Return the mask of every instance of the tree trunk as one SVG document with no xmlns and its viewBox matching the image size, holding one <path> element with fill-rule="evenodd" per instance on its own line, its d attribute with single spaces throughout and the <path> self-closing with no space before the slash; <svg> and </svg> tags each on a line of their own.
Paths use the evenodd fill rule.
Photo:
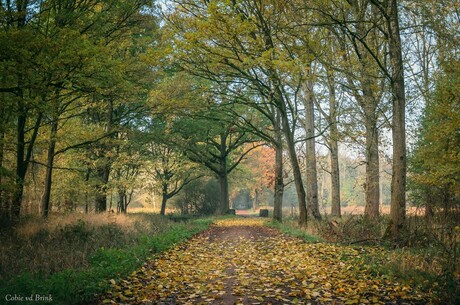
<svg viewBox="0 0 460 305">
<path fill-rule="evenodd" d="M 89 191 L 85 190 L 85 213 L 87 214 L 89 211 L 89 199 L 88 192 Z M 85 182 L 86 184 L 89 180 L 91 172 L 89 165 L 88 165 L 86 170 L 85 177 Z"/>
<path fill-rule="evenodd" d="M 428 224 L 431 224 L 433 220 L 434 213 L 433 209 L 434 203 L 434 198 L 432 192 L 433 190 L 434 189 L 425 187 L 425 189 L 423 190 L 425 197 L 425 214 L 424 212 L 425 219 Z"/>
<path fill-rule="evenodd" d="M 117 212 L 120 213 L 126 214 L 126 190 L 121 187 L 118 190 L 118 205 Z"/>
<path fill-rule="evenodd" d="M 338 140 L 339 136 L 337 114 L 337 106 L 334 74 L 328 73 L 327 77 L 328 81 L 329 99 L 329 113 L 330 135 L 329 145 L 330 151 L 331 175 L 331 216 L 341 217 L 340 194 L 340 180 L 339 157 Z"/>
<path fill-rule="evenodd" d="M 216 211 L 217 215 L 225 215 L 228 211 L 230 207 L 229 204 L 229 199 L 228 178 L 227 155 L 227 134 L 223 132 L 220 136 L 220 166 L 218 175 L 220 188 L 220 203 L 218 208 Z"/>
<path fill-rule="evenodd" d="M 21 92 L 18 98 L 18 110 L 17 127 L 17 131 L 16 138 L 17 136 L 16 151 L 16 173 L 15 190 L 12 205 L 12 218 L 18 219 L 20 215 L 23 192 L 24 182 L 26 174 L 27 169 L 27 165 L 24 160 L 25 154 L 25 146 L 26 148 L 25 139 L 26 117 L 26 112 L 23 99 L 23 93 L 21 89 Z"/>
<path fill-rule="evenodd" d="M 168 185 L 164 183 L 162 187 L 162 201 L 161 206 L 160 215 L 165 215 L 166 206 L 168 198 Z"/>
<path fill-rule="evenodd" d="M 286 105 L 281 92 L 281 91 L 278 85 L 275 89 L 276 91 L 277 97 L 276 101 L 279 108 L 283 130 L 285 134 L 287 146 L 292 168 L 297 195 L 299 208 L 299 226 L 307 226 L 307 221 L 306 195 L 304 187 L 300 168 L 295 148 L 295 144 L 294 140 L 293 133 L 289 124 L 289 120 L 287 112 Z"/>
<path fill-rule="evenodd" d="M 398 16 L 398 5 L 396 0 L 386 0 L 388 10 L 387 19 L 389 48 L 391 72 L 391 82 L 393 106 L 392 127 L 393 156 L 391 190 L 391 209 L 390 213 L 391 219 L 391 237 L 395 239 L 399 237 L 405 222 L 406 214 L 406 149 L 405 122 L 405 90 L 404 75 L 400 34 Z"/>
<path fill-rule="evenodd" d="M 282 209 L 284 188 L 283 171 L 283 148 L 280 117 L 279 111 L 276 111 L 276 118 L 275 137 L 276 141 L 275 148 L 275 174 L 274 197 L 274 206 L 273 219 L 282 222 Z"/>
<path fill-rule="evenodd" d="M 110 165 L 105 163 L 102 167 L 97 170 L 100 181 L 98 185 L 98 191 L 96 197 L 96 212 L 100 213 L 101 212 L 105 212 L 107 209 L 107 193 L 106 187 L 109 180 L 110 172 Z"/>
<path fill-rule="evenodd" d="M 23 103 L 23 98 L 20 97 L 18 104 L 19 114 L 18 116 L 16 154 L 16 169 L 15 192 L 14 191 L 11 207 L 12 211 L 11 216 L 15 222 L 20 217 L 24 188 L 24 184 L 29 162 L 30 162 L 32 155 L 32 150 L 36 140 L 41 123 L 42 117 L 42 113 L 39 113 L 36 119 L 30 140 L 29 140 L 27 146 L 25 141 L 27 116 L 25 107 Z"/>
<path fill-rule="evenodd" d="M 306 87 L 304 103 L 305 111 L 305 118 L 306 146 L 306 181 L 307 203 L 307 209 L 315 219 L 322 219 L 319 211 L 318 188 L 316 157 L 314 119 L 314 110 L 313 87 L 312 81 L 308 80 Z"/>
<path fill-rule="evenodd" d="M 105 162 L 97 170 L 97 175 L 100 180 L 97 188 L 98 193 L 96 197 L 96 212 L 105 212 L 107 209 L 107 199 L 106 188 L 109 181 L 110 174 L 111 168 L 111 161 L 107 154 L 107 150 L 110 150 L 106 145 L 102 144 L 100 153 L 99 158 Z M 113 122 L 114 108 L 113 101 L 109 99 L 108 103 L 108 107 L 106 115 L 106 123 L 105 132 L 108 134 L 113 131 Z"/>
<path fill-rule="evenodd" d="M 4 153 L 4 147 L 5 133 L 2 129 L 0 132 L 0 220 L 4 218 L 7 219 L 9 218 L 9 209 L 8 204 L 6 198 L 4 198 L 4 190 L 3 179 L 4 171 L 3 167 Z"/>
<path fill-rule="evenodd" d="M 253 206 L 253 204 L 250 192 L 248 189 L 245 193 L 246 201 L 245 199 L 246 204 L 245 202 L 245 208 L 247 209 L 251 209 Z M 233 208 L 235 208 L 234 205 Z"/>
<path fill-rule="evenodd" d="M 17 116 L 16 153 L 16 172 L 15 187 L 11 205 L 12 210 L 10 214 L 14 222 L 20 217 L 24 188 L 25 177 L 27 172 L 28 162 L 25 152 L 26 146 L 25 138 L 26 130 L 27 112 L 24 100 L 24 75 L 23 71 L 18 71 L 17 76 L 18 91 L 17 100 L 17 110 L 18 118 Z M 17 16 L 17 28 L 20 29 L 25 26 L 26 22 L 27 1 L 20 1 L 16 4 Z M 33 146 L 33 141 L 30 141 L 29 147 Z"/>
<path fill-rule="evenodd" d="M 42 213 L 45 218 L 48 217 L 50 209 L 51 209 L 50 204 L 52 181 L 53 168 L 54 164 L 55 150 L 57 138 L 58 122 L 57 118 L 54 118 L 54 121 L 51 123 L 50 140 L 48 148 L 47 157 L 46 170 L 44 191 L 41 204 L 42 208 Z"/>
<path fill-rule="evenodd" d="M 223 172 L 218 176 L 219 180 L 220 190 L 220 204 L 216 212 L 217 215 L 224 215 L 228 212 L 229 208 L 229 197 L 228 180 L 228 176 L 226 171 L 224 172 Z"/>
<path fill-rule="evenodd" d="M 378 138 L 377 122 L 374 106 L 368 104 L 363 106 L 369 110 L 365 111 L 366 145 L 365 153 L 366 159 L 366 173 L 365 196 L 366 200 L 365 211 L 364 213 L 367 218 L 372 220 L 377 218 L 379 215 L 380 182 L 379 171 L 379 161 Z"/>
</svg>

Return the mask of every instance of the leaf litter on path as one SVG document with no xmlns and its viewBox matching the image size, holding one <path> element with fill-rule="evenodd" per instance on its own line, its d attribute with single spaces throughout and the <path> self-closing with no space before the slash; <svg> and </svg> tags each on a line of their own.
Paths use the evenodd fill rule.
<svg viewBox="0 0 460 305">
<path fill-rule="evenodd" d="M 372 275 L 364 270 L 357 272 L 358 266 L 353 266 L 346 257 L 360 256 L 359 250 L 351 247 L 323 243 L 309 244 L 299 239 L 286 236 L 275 230 L 263 226 L 263 219 L 253 218 L 231 218 L 217 221 L 209 230 L 148 261 L 138 270 L 125 279 L 117 282 L 111 282 L 111 289 L 107 294 L 101 304 L 263 304 L 399 304 L 431 304 L 430 297 L 407 285 L 403 285 L 388 277 Z"/>
</svg>

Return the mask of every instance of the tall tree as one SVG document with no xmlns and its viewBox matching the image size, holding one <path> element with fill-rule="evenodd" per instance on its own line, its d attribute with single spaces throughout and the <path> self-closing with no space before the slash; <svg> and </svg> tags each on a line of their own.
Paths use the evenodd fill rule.
<svg viewBox="0 0 460 305">
<path fill-rule="evenodd" d="M 331 215 L 340 217 L 341 215 L 340 183 L 339 153 L 338 142 L 339 138 L 338 121 L 338 111 L 335 74 L 333 70 L 327 67 L 326 69 L 327 77 L 329 112 L 326 116 L 326 120 L 330 126 L 329 148 L 330 152 L 330 161 L 331 167 L 330 171 L 331 179 Z"/>
<path fill-rule="evenodd" d="M 379 1 L 371 0 L 372 4 L 376 7 L 385 21 L 386 31 L 388 41 L 390 62 L 386 73 L 389 79 L 391 89 L 392 109 L 392 152 L 393 156 L 392 167 L 391 198 L 391 222 L 389 226 L 389 232 L 391 237 L 395 239 L 399 237 L 402 229 L 405 223 L 406 209 L 406 157 L 406 135 L 405 112 L 406 101 L 405 92 L 404 70 L 399 22 L 398 4 L 398 0 L 391 0 Z"/>
<path fill-rule="evenodd" d="M 303 99 L 305 111 L 305 121 L 304 123 L 306 135 L 306 181 L 307 203 L 307 209 L 315 219 L 322 219 L 319 211 L 318 188 L 317 168 L 316 149 L 315 120 L 314 110 L 315 100 L 314 85 L 312 80 L 313 70 L 311 65 L 307 67 L 309 75 L 304 85 L 305 89 L 304 97 Z"/>
</svg>

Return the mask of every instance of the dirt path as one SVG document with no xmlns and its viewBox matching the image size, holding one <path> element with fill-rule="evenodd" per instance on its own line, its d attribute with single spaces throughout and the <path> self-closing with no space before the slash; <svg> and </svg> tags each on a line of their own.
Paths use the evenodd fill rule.
<svg viewBox="0 0 460 305">
<path fill-rule="evenodd" d="M 287 237 L 274 230 L 262 226 L 260 219 L 236 219 L 220 221 L 208 231 L 146 263 L 142 268 L 126 279 L 114 284 L 103 304 L 301 304 L 428 304 L 426 297 L 417 293 L 410 286 L 403 286 L 396 282 L 362 272 L 357 272 L 355 267 L 346 263 L 348 255 L 360 255 L 358 250 L 352 248 L 321 244 L 308 244 L 294 238 Z"/>
</svg>

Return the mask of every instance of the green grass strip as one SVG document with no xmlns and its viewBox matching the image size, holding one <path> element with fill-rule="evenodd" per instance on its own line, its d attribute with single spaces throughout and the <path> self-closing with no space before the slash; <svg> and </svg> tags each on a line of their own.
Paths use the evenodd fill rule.
<svg viewBox="0 0 460 305">
<path fill-rule="evenodd" d="M 303 230 L 301 228 L 295 227 L 288 223 L 284 223 L 271 220 L 273 221 L 267 221 L 265 225 L 268 227 L 276 229 L 287 235 L 299 238 L 307 242 L 314 243 L 321 242 L 323 241 L 320 237 L 314 236 Z"/>
</svg>

